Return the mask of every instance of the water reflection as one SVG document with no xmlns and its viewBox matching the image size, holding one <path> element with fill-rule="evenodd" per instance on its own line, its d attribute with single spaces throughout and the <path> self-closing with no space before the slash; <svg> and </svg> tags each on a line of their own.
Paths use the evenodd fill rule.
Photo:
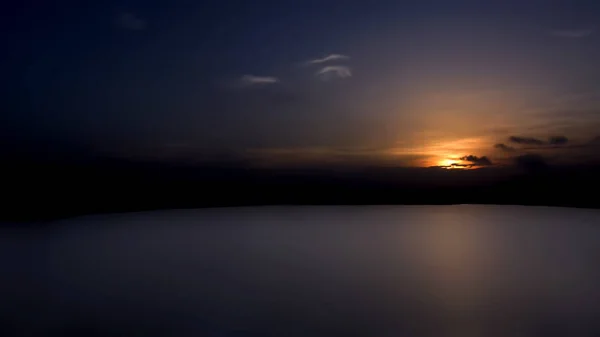
<svg viewBox="0 0 600 337">
<path fill-rule="evenodd" d="M 50 230 L 29 232 L 4 231 L 1 236 L 2 262 L 7 268 L 0 290 L 11 301 L 0 303 L 0 314 L 12 323 L 2 335 L 111 335 L 120 334 L 154 336 L 282 336 L 583 336 L 600 334 L 600 271 L 596 264 L 600 255 L 600 215 L 599 211 L 489 206 L 431 206 L 423 207 L 309 207 L 206 210 L 148 213 L 79 219 L 60 222 Z"/>
</svg>

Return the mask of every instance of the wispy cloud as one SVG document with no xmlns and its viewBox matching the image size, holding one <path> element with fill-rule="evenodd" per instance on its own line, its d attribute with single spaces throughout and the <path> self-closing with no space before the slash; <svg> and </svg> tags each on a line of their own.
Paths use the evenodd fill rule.
<svg viewBox="0 0 600 337">
<path fill-rule="evenodd" d="M 505 152 L 514 152 L 516 149 L 513 147 L 507 145 L 503 143 L 498 143 L 500 144 L 495 144 L 494 147 L 495 148 Z"/>
<path fill-rule="evenodd" d="M 587 37 L 593 34 L 594 33 L 594 29 L 568 29 L 564 30 L 554 30 L 550 33 L 556 37 L 571 38 L 582 38 Z"/>
<path fill-rule="evenodd" d="M 511 136 L 509 139 L 510 142 L 518 144 L 531 145 L 543 145 L 546 143 L 542 140 L 530 137 Z"/>
<path fill-rule="evenodd" d="M 245 85 L 261 85 L 274 84 L 280 82 L 279 78 L 268 76 L 243 75 L 240 79 L 240 83 L 241 83 Z"/>
<path fill-rule="evenodd" d="M 140 18 L 134 14 L 129 12 L 120 12 L 117 16 L 116 21 L 117 25 L 125 29 L 138 31 L 146 29 L 147 25 L 146 21 Z"/>
<path fill-rule="evenodd" d="M 331 54 L 321 58 L 319 58 L 308 61 L 307 64 L 319 64 L 328 62 L 332 61 L 345 60 L 350 58 L 349 56 L 341 54 Z"/>
<path fill-rule="evenodd" d="M 324 80 L 328 80 L 334 78 L 347 78 L 352 76 L 352 72 L 350 68 L 346 66 L 327 66 L 319 70 L 316 75 L 320 77 L 320 78 Z"/>
</svg>

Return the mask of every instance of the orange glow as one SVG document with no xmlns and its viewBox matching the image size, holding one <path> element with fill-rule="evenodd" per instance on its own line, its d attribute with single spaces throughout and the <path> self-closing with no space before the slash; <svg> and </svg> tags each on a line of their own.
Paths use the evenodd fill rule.
<svg viewBox="0 0 600 337">
<path fill-rule="evenodd" d="M 423 167 L 438 166 L 456 169 L 468 169 L 468 167 L 452 166 L 453 164 L 462 165 L 467 165 L 471 163 L 458 159 L 464 156 L 471 155 L 476 155 L 480 156 L 485 155 L 488 149 L 492 148 L 493 144 L 490 140 L 480 137 L 469 137 L 471 138 L 448 139 L 434 139 L 418 146 L 413 146 L 407 145 L 406 147 L 393 149 L 391 153 L 397 156 L 412 155 L 423 156 L 423 159 L 414 161 L 414 165 Z"/>
<path fill-rule="evenodd" d="M 459 160 L 451 159 L 443 159 L 437 162 L 437 166 L 441 166 L 451 168 L 463 168 L 461 167 L 451 166 L 454 164 L 461 164 L 463 163 Z"/>
<path fill-rule="evenodd" d="M 459 158 L 470 155 L 481 156 L 488 155 L 489 149 L 493 148 L 493 140 L 481 137 L 449 138 L 429 134 L 426 141 L 399 142 L 394 146 L 387 148 L 356 147 L 348 148 L 320 147 L 272 148 L 247 149 L 247 155 L 253 159 L 254 165 L 265 166 L 279 166 L 311 164 L 353 164 L 375 163 L 379 165 L 425 167 L 435 166 L 450 169 L 470 169 L 471 162 L 465 161 Z"/>
</svg>

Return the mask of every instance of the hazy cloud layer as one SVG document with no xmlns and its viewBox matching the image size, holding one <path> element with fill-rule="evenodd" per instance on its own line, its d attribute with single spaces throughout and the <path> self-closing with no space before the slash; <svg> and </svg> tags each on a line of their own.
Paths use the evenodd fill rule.
<svg viewBox="0 0 600 337">
<path fill-rule="evenodd" d="M 326 66 L 317 72 L 317 76 L 324 80 L 327 80 L 335 78 L 348 78 L 352 76 L 352 72 L 350 68 L 345 66 Z"/>
<path fill-rule="evenodd" d="M 146 21 L 140 18 L 134 14 L 129 12 L 120 12 L 117 16 L 116 21 L 119 26 L 125 29 L 138 31 L 146 29 L 147 26 Z"/>
<path fill-rule="evenodd" d="M 274 84 L 279 82 L 279 79 L 275 77 L 267 76 L 266 76 L 245 75 L 240 78 L 240 82 L 245 85 L 259 85 Z"/>
<path fill-rule="evenodd" d="M 314 59 L 307 62 L 307 64 L 319 64 L 328 62 L 332 61 L 345 60 L 350 58 L 350 57 L 345 55 L 339 54 L 331 54 L 329 55 L 319 59 Z"/>
</svg>

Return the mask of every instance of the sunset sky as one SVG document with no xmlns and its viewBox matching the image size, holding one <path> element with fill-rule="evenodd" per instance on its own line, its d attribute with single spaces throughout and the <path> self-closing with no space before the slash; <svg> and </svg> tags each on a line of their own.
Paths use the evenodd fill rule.
<svg viewBox="0 0 600 337">
<path fill-rule="evenodd" d="M 75 148 L 88 153 L 152 159 L 191 161 L 241 159 L 261 166 L 314 163 L 367 164 L 402 166 L 472 168 L 495 165 L 511 165 L 517 157 L 530 154 L 552 163 L 581 163 L 600 159 L 600 1 L 591 1 L 333 1 L 231 1 L 97 1 L 92 4 L 77 1 L 28 1 L 2 5 L 2 80 L 1 145 L 3 151 Z"/>
</svg>

